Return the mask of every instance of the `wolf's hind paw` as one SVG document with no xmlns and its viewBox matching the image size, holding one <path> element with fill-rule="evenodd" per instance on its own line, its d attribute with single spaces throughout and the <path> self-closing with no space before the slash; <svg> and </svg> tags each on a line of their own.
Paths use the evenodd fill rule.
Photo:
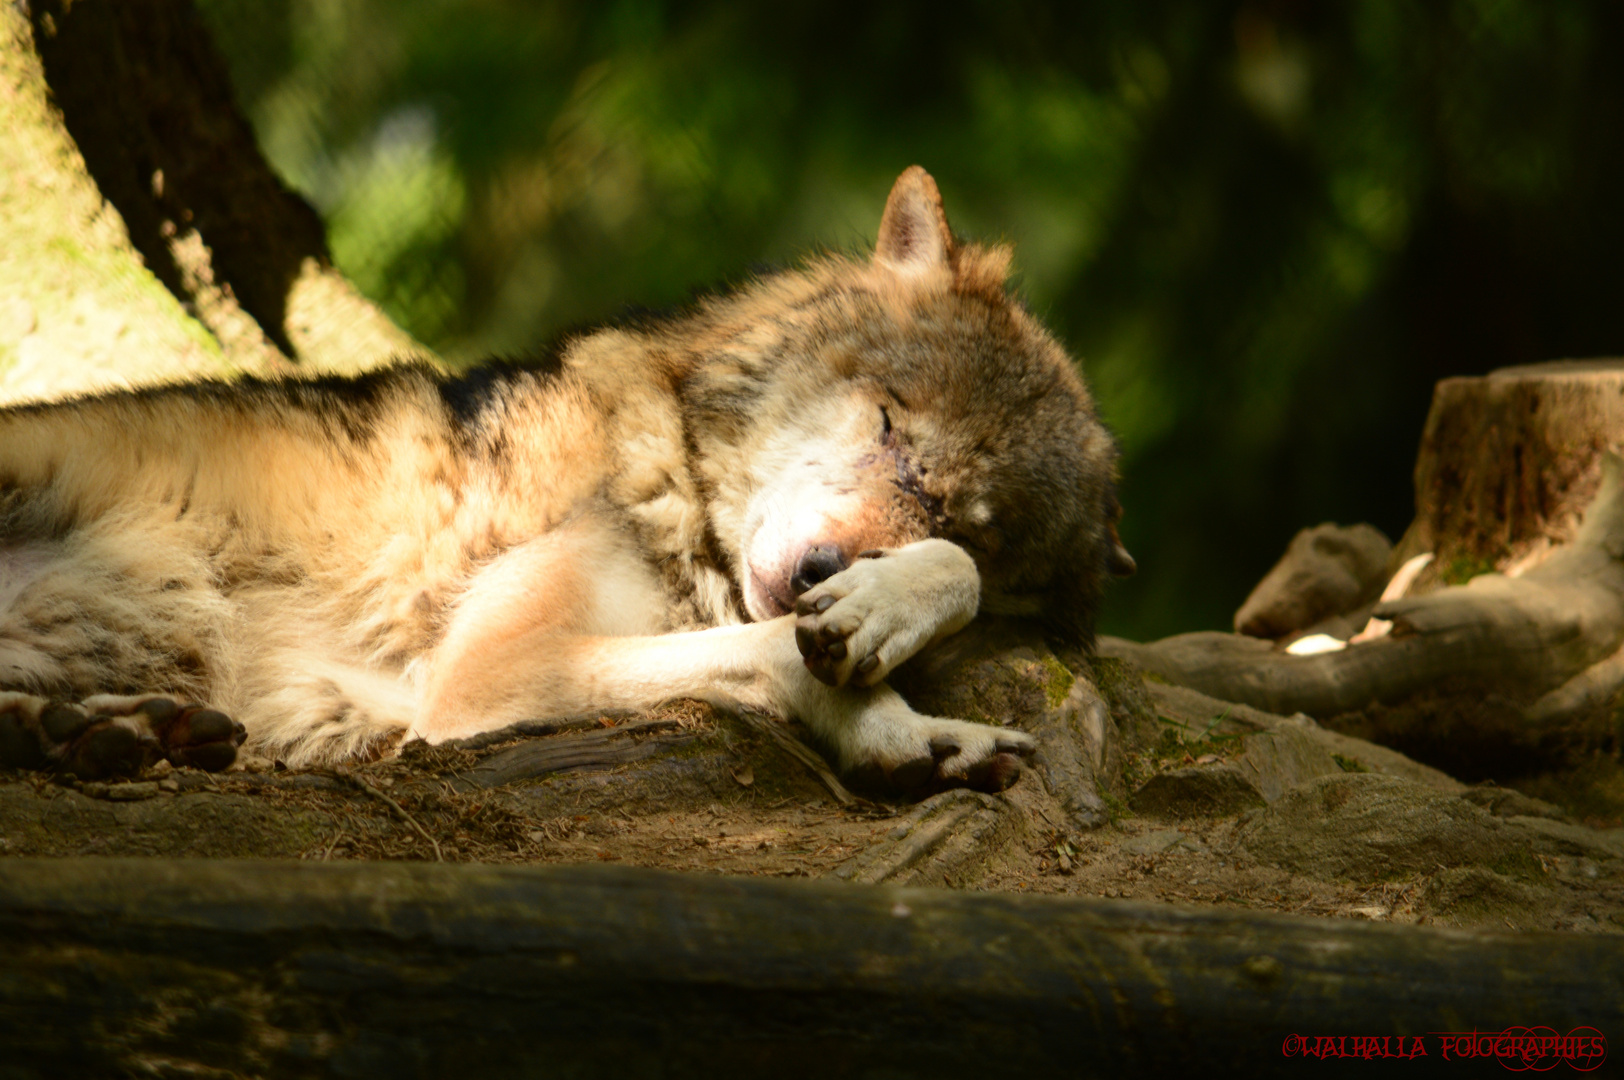
<svg viewBox="0 0 1624 1080">
<path fill-rule="evenodd" d="M 79 704 L 47 700 L 29 694 L 0 693 L 0 764 L 29 769 L 53 769 L 88 780 L 134 774 L 166 757 L 172 764 L 219 772 L 232 764 L 247 732 L 221 712 L 196 705 L 180 705 L 168 697 L 100 695 Z"/>
</svg>

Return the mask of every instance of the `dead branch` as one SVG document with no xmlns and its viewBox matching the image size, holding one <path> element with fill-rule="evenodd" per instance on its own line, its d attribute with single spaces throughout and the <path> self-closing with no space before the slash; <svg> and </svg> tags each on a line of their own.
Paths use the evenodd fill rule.
<svg viewBox="0 0 1624 1080">
<path fill-rule="evenodd" d="M 740 709 L 736 714 L 749 726 L 770 736 L 786 753 L 809 769 L 823 784 L 838 803 L 843 806 L 851 806 L 861 801 L 841 783 L 822 757 L 785 729 L 783 724 L 769 717 Z"/>
<path fill-rule="evenodd" d="M 636 742 L 619 740 L 628 735 L 661 731 L 681 726 L 677 719 L 662 718 L 618 725 L 577 734 L 563 734 L 541 739 L 534 739 L 492 757 L 460 775 L 453 786 L 460 791 L 497 786 L 572 768 L 621 764 L 649 757 L 663 749 L 688 741 L 693 735 L 680 735 Z"/>
<path fill-rule="evenodd" d="M 384 803 L 398 819 L 408 824 L 431 845 L 436 862 L 444 862 L 439 844 L 410 813 L 395 800 L 354 773 L 347 770 L 340 770 L 337 774 L 340 778 L 370 796 Z"/>
<path fill-rule="evenodd" d="M 1394 624 L 1389 636 L 1306 657 L 1291 655 L 1264 641 L 1220 633 L 1184 634 L 1148 644 L 1102 638 L 1101 652 L 1133 662 L 1156 675 L 1224 700 L 1239 701 L 1282 715 L 1301 711 L 1321 718 L 1359 709 L 1374 701 L 1394 702 L 1447 679 L 1467 679 L 1528 702 L 1552 691 L 1614 655 L 1624 641 L 1624 494 L 1619 458 L 1608 454 L 1600 487 L 1575 538 L 1519 577 L 1485 573 L 1463 585 L 1376 605 L 1374 616 Z M 1597 688 L 1613 681 L 1610 667 L 1530 711 L 1531 718 L 1552 719 L 1562 708 L 1593 699 Z"/>
</svg>

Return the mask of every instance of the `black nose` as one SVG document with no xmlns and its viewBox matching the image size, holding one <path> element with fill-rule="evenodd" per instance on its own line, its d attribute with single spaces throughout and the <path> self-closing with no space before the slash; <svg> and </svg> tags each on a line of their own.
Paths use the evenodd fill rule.
<svg viewBox="0 0 1624 1080">
<path fill-rule="evenodd" d="M 846 562 L 838 547 L 830 545 L 814 545 L 804 553 L 790 582 L 792 591 L 798 596 L 846 568 Z"/>
</svg>

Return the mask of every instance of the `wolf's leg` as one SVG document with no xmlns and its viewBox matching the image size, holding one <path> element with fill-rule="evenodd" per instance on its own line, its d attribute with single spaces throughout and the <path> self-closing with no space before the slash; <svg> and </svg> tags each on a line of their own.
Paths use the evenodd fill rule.
<svg viewBox="0 0 1624 1080">
<path fill-rule="evenodd" d="M 0 544 L 0 688 L 0 762 L 68 771 L 87 778 L 131 773 L 160 759 L 217 770 L 230 764 L 242 739 L 241 728 L 219 712 L 189 703 L 208 698 L 223 664 L 225 633 L 232 610 L 213 585 L 209 566 L 181 524 L 147 514 L 109 515 L 60 539 Z M 109 689 L 153 691 L 134 696 L 98 694 Z"/>
<path fill-rule="evenodd" d="M 133 774 L 161 759 L 216 772 L 230 765 L 246 735 L 243 727 L 218 711 L 195 705 L 181 705 L 161 695 L 96 695 L 77 705 L 23 693 L 0 692 L 0 764 L 37 769 L 51 768 L 87 779 Z"/>
<path fill-rule="evenodd" d="M 592 637 L 555 633 L 505 634 L 494 628 L 483 649 L 467 653 L 464 663 L 436 672 L 433 683 L 444 688 L 440 696 L 425 697 L 415 733 L 433 743 L 499 728 L 521 719 L 613 708 L 645 708 L 679 696 L 726 701 L 777 716 L 799 718 L 833 749 L 840 765 L 849 771 L 878 773 L 905 790 L 967 784 L 997 791 L 1020 772 L 1020 758 L 1034 751 L 1036 743 L 1022 732 L 917 714 L 888 686 L 833 688 L 814 679 L 806 670 L 796 644 L 793 618 L 786 616 L 766 622 L 655 636 Z"/>
<path fill-rule="evenodd" d="M 796 601 L 796 638 L 808 670 L 821 681 L 835 687 L 877 685 L 897 666 L 929 644 L 964 628 L 977 614 L 981 584 L 973 561 L 962 549 L 944 539 L 926 539 L 899 548 L 872 553 L 802 594 Z"/>
<path fill-rule="evenodd" d="M 919 715 L 888 687 L 829 687 L 809 674 L 797 645 L 795 620 L 789 616 L 750 624 L 666 634 L 648 614 L 660 610 L 662 595 L 638 553 L 600 525 L 583 522 L 505 554 L 482 571 L 462 598 L 437 650 L 428 658 L 414 734 L 434 743 L 501 728 L 517 721 L 616 708 L 646 708 L 680 696 L 727 701 L 776 716 L 801 718 L 832 748 L 844 769 L 879 772 L 905 788 L 968 783 L 993 789 L 1008 784 L 1035 743 L 1021 732 Z M 937 618 L 916 632 L 921 643 L 973 614 L 977 579 L 967 556 L 951 545 L 913 545 L 896 558 L 901 574 L 925 578 L 926 605 Z"/>
</svg>

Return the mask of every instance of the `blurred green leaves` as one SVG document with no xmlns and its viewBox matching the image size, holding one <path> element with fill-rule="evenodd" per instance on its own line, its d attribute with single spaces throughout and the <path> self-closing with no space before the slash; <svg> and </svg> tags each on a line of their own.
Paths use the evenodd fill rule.
<svg viewBox="0 0 1624 1080">
<path fill-rule="evenodd" d="M 530 351 L 568 324 L 607 317 L 626 304 L 662 306 L 759 263 L 871 241 L 887 186 L 915 161 L 935 173 L 960 232 L 1015 241 L 1022 291 L 1077 354 L 1124 449 L 1123 532 L 1142 573 L 1109 598 L 1105 628 L 1142 636 L 1227 624 L 1229 614 L 1297 528 L 1324 520 L 1369 520 L 1396 534 L 1409 520 L 1409 470 L 1433 381 L 1446 375 L 1624 346 L 1624 210 L 1613 190 L 1624 156 L 1624 8 L 1603 0 L 1368 0 L 1362 4 L 1117 0 L 1081 5 L 984 2 L 804 5 L 618 0 L 592 6 L 533 0 L 201 0 L 270 159 L 324 213 L 336 262 L 413 333 L 454 359 Z"/>
</svg>

